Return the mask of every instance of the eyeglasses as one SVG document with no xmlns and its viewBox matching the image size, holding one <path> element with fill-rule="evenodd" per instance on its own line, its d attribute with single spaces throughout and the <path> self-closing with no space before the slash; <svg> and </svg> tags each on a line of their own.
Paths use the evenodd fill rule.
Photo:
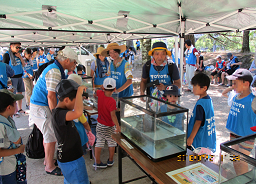
<svg viewBox="0 0 256 184">
<path fill-rule="evenodd" d="M 16 46 L 16 49 L 21 49 L 21 47 Z"/>
</svg>

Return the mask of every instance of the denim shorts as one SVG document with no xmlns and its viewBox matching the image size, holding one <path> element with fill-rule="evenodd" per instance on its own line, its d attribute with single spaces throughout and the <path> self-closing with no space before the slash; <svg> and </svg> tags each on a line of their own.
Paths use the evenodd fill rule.
<svg viewBox="0 0 256 184">
<path fill-rule="evenodd" d="M 79 159 L 69 162 L 59 162 L 58 160 L 58 165 L 60 168 L 63 174 L 64 178 L 64 184 L 88 184 L 90 183 L 88 177 L 87 171 L 84 158 L 82 157 L 79 158 Z"/>
</svg>

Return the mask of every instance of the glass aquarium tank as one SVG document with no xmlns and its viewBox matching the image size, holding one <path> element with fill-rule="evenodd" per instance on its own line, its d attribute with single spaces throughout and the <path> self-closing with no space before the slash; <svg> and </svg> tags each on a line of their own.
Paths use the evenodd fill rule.
<svg viewBox="0 0 256 184">
<path fill-rule="evenodd" d="M 159 161 L 167 158 L 174 157 L 180 154 L 185 154 L 186 150 L 186 137 L 187 137 L 186 133 L 188 121 L 188 109 L 177 105 L 174 105 L 163 100 L 158 99 L 147 95 L 143 95 L 141 96 L 134 96 L 122 98 L 120 99 L 121 105 L 121 124 L 121 133 L 134 145 L 138 148 L 152 160 L 155 161 Z"/>
<path fill-rule="evenodd" d="M 253 135 L 246 136 L 229 141 L 221 144 L 220 146 L 221 152 L 220 150 L 219 171 L 219 179 L 220 183 L 226 184 L 247 183 L 256 183 L 256 172 L 255 168 L 256 164 L 255 153 L 255 142 L 256 134 L 251 134 Z"/>
<path fill-rule="evenodd" d="M 93 78 L 91 76 L 83 75 L 82 74 L 83 85 L 84 85 L 89 88 L 92 88 L 93 87 L 93 83 L 92 82 Z"/>
</svg>

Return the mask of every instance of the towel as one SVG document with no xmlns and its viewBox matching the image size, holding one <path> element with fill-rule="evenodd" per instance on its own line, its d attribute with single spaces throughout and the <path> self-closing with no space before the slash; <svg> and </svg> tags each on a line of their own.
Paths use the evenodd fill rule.
<svg viewBox="0 0 256 184">
<path fill-rule="evenodd" d="M 15 66 L 17 65 L 17 60 L 16 62 L 14 54 L 11 50 L 11 48 L 9 48 L 9 54 L 11 62 L 12 65 Z"/>
</svg>

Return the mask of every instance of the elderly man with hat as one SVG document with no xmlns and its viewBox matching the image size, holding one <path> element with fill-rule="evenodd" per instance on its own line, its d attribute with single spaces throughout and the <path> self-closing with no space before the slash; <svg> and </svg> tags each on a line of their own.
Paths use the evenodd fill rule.
<svg viewBox="0 0 256 184">
<path fill-rule="evenodd" d="M 109 44 L 108 44 L 107 48 L 102 51 L 101 55 L 105 57 L 110 56 L 113 60 L 110 64 L 109 68 L 108 69 L 108 75 L 116 80 L 116 92 L 119 92 L 119 96 L 120 98 L 124 97 L 128 97 L 133 95 L 133 91 L 132 78 L 133 78 L 131 64 L 130 66 L 129 62 L 124 59 L 120 58 L 120 53 L 124 52 L 126 50 L 126 46 L 124 45 L 119 46 L 117 43 L 111 43 Z"/>
<path fill-rule="evenodd" d="M 147 95 L 154 96 L 158 98 L 162 96 L 163 92 L 166 88 L 168 85 L 173 84 L 179 87 L 180 88 L 181 87 L 181 83 L 179 73 L 177 66 L 173 63 L 168 63 L 167 59 L 167 55 L 171 57 L 171 52 L 167 49 L 166 44 L 162 42 L 157 42 L 153 44 L 152 48 L 153 49 L 148 52 L 149 56 L 152 56 L 152 59 L 146 62 L 143 67 L 142 72 L 142 76 L 140 88 L 140 94 L 143 95 L 145 94 L 146 86 L 147 83 L 153 82 L 158 80 L 159 84 L 154 87 L 151 87 L 147 88 Z"/>
<path fill-rule="evenodd" d="M 69 47 L 65 47 L 58 55 L 54 63 L 46 67 L 37 81 L 36 85 L 34 87 L 33 92 L 31 97 L 31 101 L 29 121 L 29 125 L 35 124 L 40 131 L 42 132 L 44 140 L 45 158 L 45 170 L 47 174 L 57 175 L 61 175 L 61 171 L 60 168 L 56 167 L 54 163 L 55 163 L 53 158 L 54 156 L 56 139 L 52 124 L 51 116 L 51 111 L 56 107 L 57 103 L 56 93 L 55 89 L 58 83 L 63 79 L 65 79 L 65 75 L 64 70 L 72 71 L 75 69 L 78 59 L 77 54 Z"/>
<path fill-rule="evenodd" d="M 91 77 L 93 77 L 93 89 L 94 87 L 98 88 L 102 86 L 104 79 L 108 77 L 107 75 L 109 64 L 109 60 L 108 62 L 107 57 L 101 55 L 101 53 L 104 49 L 103 47 L 99 47 L 94 55 L 94 56 L 96 59 L 96 61 L 93 61 L 91 65 Z"/>
</svg>

